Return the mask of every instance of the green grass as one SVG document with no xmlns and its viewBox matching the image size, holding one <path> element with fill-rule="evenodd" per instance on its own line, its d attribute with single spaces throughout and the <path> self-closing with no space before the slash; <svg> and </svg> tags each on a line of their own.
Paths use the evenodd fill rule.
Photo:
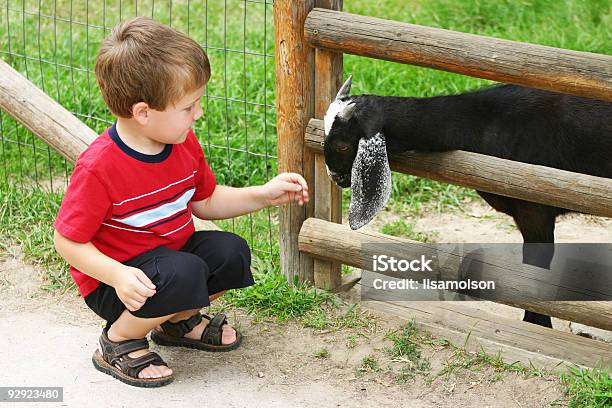
<svg viewBox="0 0 612 408">
<path fill-rule="evenodd" d="M 408 223 L 403 219 L 399 219 L 385 224 L 382 228 L 382 233 L 394 236 L 401 237 L 416 241 L 428 243 L 431 242 L 435 242 L 436 234 L 432 233 L 428 233 L 418 232 L 414 230 L 416 223 L 415 221 Z"/>
<path fill-rule="evenodd" d="M 362 374 L 366 372 L 375 372 L 380 370 L 380 366 L 378 361 L 375 356 L 371 355 L 370 355 L 363 358 L 360 365 L 357 369 L 357 375 Z"/>
<path fill-rule="evenodd" d="M 61 201 L 61 195 L 44 193 L 37 190 L 21 190 L 14 187 L 6 189 L 0 189 L 0 254 L 11 252 L 14 246 L 19 246 L 25 259 L 48 272 L 45 276 L 45 287 L 54 290 L 64 290 L 74 286 L 73 282 L 68 273 L 68 266 L 55 251 L 53 243 L 53 222 Z"/>
<path fill-rule="evenodd" d="M 273 55 L 272 6 L 242 1 L 175 0 L 170 7 L 168 2 L 139 1 L 137 10 L 133 1 L 105 1 L 105 7 L 89 2 L 14 0 L 0 0 L 0 56 L 96 131 L 100 132 L 114 120 L 105 107 L 96 85 L 92 72 L 98 45 L 116 23 L 135 14 L 151 16 L 186 32 L 207 49 L 212 65 L 212 75 L 204 105 L 205 117 L 198 122 L 195 129 L 220 183 L 236 186 L 262 184 L 277 172 L 276 151 L 275 75 L 273 58 L 258 54 Z M 405 2 L 398 0 L 379 2 L 353 0 L 345 4 L 346 11 L 413 23 L 591 52 L 611 53 L 610 33 L 611 13 L 607 1 L 532 0 L 528 1 L 436 0 Z M 484 85 L 487 81 L 434 70 L 347 55 L 345 59 L 345 72 L 354 74 L 353 92 L 390 95 L 425 96 L 458 92 Z M 65 177 L 72 167 L 4 113 L 0 113 L 0 185 L 16 184 L 22 187 L 53 182 L 55 189 L 60 191 Z M 421 209 L 442 210 L 450 207 L 459 208 L 462 201 L 476 197 L 472 190 L 406 175 L 394 174 L 391 205 L 394 211 L 418 213 Z M 272 209 L 220 223 L 222 227 L 239 233 L 247 239 L 257 254 L 275 254 L 278 246 L 277 210 Z M 345 190 L 343 203 L 345 211 L 351 194 Z M 224 52 L 224 48 L 248 53 Z"/>
<path fill-rule="evenodd" d="M 541 374 L 538 370 L 528 368 L 518 362 L 510 363 L 505 363 L 500 353 L 493 355 L 487 353 L 482 350 L 478 352 L 471 352 L 461 348 L 455 348 L 451 356 L 446 362 L 441 370 L 435 374 L 432 380 L 438 377 L 444 377 L 448 378 L 450 375 L 458 370 L 463 369 L 474 371 L 480 371 L 485 368 L 492 368 L 495 374 L 492 378 L 495 381 L 503 380 L 504 373 L 516 373 L 533 376 Z"/>
<path fill-rule="evenodd" d="M 363 335 L 377 330 L 378 326 L 376 319 L 372 317 L 369 313 L 361 309 L 360 304 L 352 304 L 347 307 L 342 308 L 336 303 L 329 307 L 323 307 L 311 310 L 302 316 L 300 320 L 303 325 L 317 330 L 336 331 L 344 329 L 356 329 Z"/>
<path fill-rule="evenodd" d="M 335 296 L 327 292 L 303 285 L 290 285 L 271 260 L 254 258 L 253 263 L 255 285 L 239 290 L 231 290 L 222 298 L 227 306 L 240 307 L 259 316 L 274 317 L 280 322 L 285 322 L 291 319 L 301 318 L 308 313 L 321 308 L 325 305 L 335 306 L 337 302 Z"/>
<path fill-rule="evenodd" d="M 583 407 L 602 408 L 612 406 L 612 379 L 609 369 L 596 368 L 591 370 L 580 369 L 572 367 L 568 372 L 562 375 L 562 379 L 567 387 L 567 394 L 570 399 L 568 403 L 568 407 Z"/>
<path fill-rule="evenodd" d="M 392 346 L 387 351 L 394 362 L 402 364 L 397 375 L 398 382 L 405 382 L 412 379 L 417 375 L 422 375 L 428 373 L 431 365 L 429 360 L 423 357 L 421 350 L 424 338 L 413 322 L 410 322 L 399 330 L 389 334 L 387 337 L 392 342 Z"/>
<path fill-rule="evenodd" d="M 411 380 L 420 375 L 425 377 L 426 384 L 430 384 L 439 378 L 449 379 L 451 374 L 462 375 L 460 370 L 467 370 L 479 372 L 489 368 L 493 371 L 489 377 L 489 381 L 494 382 L 504 380 L 506 374 L 511 373 L 521 374 L 524 378 L 535 377 L 542 377 L 549 373 L 533 366 L 527 367 L 519 362 L 506 363 L 500 353 L 493 355 L 481 350 L 477 352 L 467 350 L 463 347 L 456 347 L 445 339 L 432 337 L 428 332 L 419 330 L 413 321 L 408 324 L 395 331 L 388 334 L 387 338 L 393 344 L 386 351 L 392 362 L 400 365 L 394 369 L 390 367 L 391 371 L 398 382 L 405 382 Z M 441 369 L 432 372 L 430 359 L 424 357 L 422 351 L 425 346 L 431 347 L 436 353 L 447 348 L 452 352 L 443 364 Z"/>
<path fill-rule="evenodd" d="M 186 32 L 207 49 L 213 74 L 207 89 L 207 97 L 204 104 L 205 116 L 196 124 L 195 129 L 219 183 L 236 186 L 262 184 L 276 174 L 276 135 L 274 53 L 271 5 L 229 0 L 225 9 L 224 2 L 199 0 L 165 2 L 139 1 L 137 11 L 134 2 L 105 1 L 104 5 L 64 0 L 51 2 L 0 0 L 0 57 L 6 61 L 97 132 L 102 132 L 113 120 L 102 100 L 92 72 L 99 43 L 120 20 L 139 14 L 150 16 Z M 61 191 L 63 183 L 56 181 L 71 172 L 72 167 L 4 113 L 0 113 L 0 187 L 17 184 L 22 188 L 52 182 L 56 190 Z M 222 227 L 236 232 L 245 237 L 256 254 L 277 254 L 276 209 L 270 210 L 221 223 Z M 223 48 L 234 50 L 226 53 Z M 46 17 L 56 15 L 58 19 Z"/>
</svg>

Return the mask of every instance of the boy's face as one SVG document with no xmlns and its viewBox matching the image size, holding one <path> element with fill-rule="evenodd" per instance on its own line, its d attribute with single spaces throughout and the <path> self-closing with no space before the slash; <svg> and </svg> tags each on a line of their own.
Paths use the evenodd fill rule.
<svg viewBox="0 0 612 408">
<path fill-rule="evenodd" d="M 171 104 L 163 111 L 149 110 L 149 120 L 150 138 L 160 143 L 167 144 L 178 144 L 184 142 L 187 136 L 188 130 L 194 125 L 195 121 L 203 115 L 203 111 L 201 105 L 201 99 L 205 91 L 205 86 L 188 93 L 175 104 Z"/>
</svg>

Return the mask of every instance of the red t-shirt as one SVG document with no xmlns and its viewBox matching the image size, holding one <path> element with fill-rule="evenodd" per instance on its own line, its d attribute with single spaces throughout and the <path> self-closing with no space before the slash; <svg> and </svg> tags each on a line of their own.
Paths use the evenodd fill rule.
<svg viewBox="0 0 612 408">
<path fill-rule="evenodd" d="M 206 199 L 212 194 L 216 186 L 215 176 L 207 163 L 195 134 L 190 130 L 185 142 L 168 146 L 158 155 L 146 155 L 132 149 L 122 142 L 114 125 L 99 136 L 79 157 L 73 172 L 54 226 L 60 234 L 71 240 L 82 243 L 90 242 L 104 254 L 120 262 L 129 260 L 147 251 L 162 245 L 177 250 L 183 247 L 195 230 L 192 219 L 191 202 Z M 99 281 L 71 267 L 70 272 L 78 287 L 81 295 L 85 297 L 99 287 Z"/>
</svg>

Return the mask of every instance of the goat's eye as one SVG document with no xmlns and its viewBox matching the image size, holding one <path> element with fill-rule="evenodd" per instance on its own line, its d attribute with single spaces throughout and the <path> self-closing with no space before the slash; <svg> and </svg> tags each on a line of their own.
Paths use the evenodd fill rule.
<svg viewBox="0 0 612 408">
<path fill-rule="evenodd" d="M 349 146 L 347 145 L 338 145 L 337 147 L 336 145 L 336 150 L 341 152 L 345 152 L 345 151 L 349 150 Z"/>
</svg>

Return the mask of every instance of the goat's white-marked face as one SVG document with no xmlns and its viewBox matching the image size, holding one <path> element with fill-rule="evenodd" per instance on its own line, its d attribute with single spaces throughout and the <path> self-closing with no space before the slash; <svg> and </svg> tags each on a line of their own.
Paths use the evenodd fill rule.
<svg viewBox="0 0 612 408">
<path fill-rule="evenodd" d="M 349 187 L 351 182 L 351 174 L 352 164 L 356 156 L 360 137 L 358 133 L 361 129 L 357 126 L 355 121 L 347 120 L 343 118 L 342 114 L 347 110 L 354 109 L 356 105 L 348 99 L 346 100 L 336 100 L 329 107 L 324 119 L 325 127 L 325 133 L 324 152 L 328 175 L 337 184 L 343 188 Z"/>
<path fill-rule="evenodd" d="M 330 105 L 324 118 L 325 132 L 324 151 L 327 170 L 329 177 L 341 188 L 351 187 L 352 194 L 349 209 L 349 224 L 352 229 L 357 229 L 367 224 L 384 207 L 390 196 L 391 188 L 391 174 L 387 157 L 385 138 L 381 132 L 371 135 L 366 134 L 356 117 L 357 103 L 349 97 L 350 86 L 352 77 L 349 77 L 338 93 L 337 97 Z"/>
</svg>

